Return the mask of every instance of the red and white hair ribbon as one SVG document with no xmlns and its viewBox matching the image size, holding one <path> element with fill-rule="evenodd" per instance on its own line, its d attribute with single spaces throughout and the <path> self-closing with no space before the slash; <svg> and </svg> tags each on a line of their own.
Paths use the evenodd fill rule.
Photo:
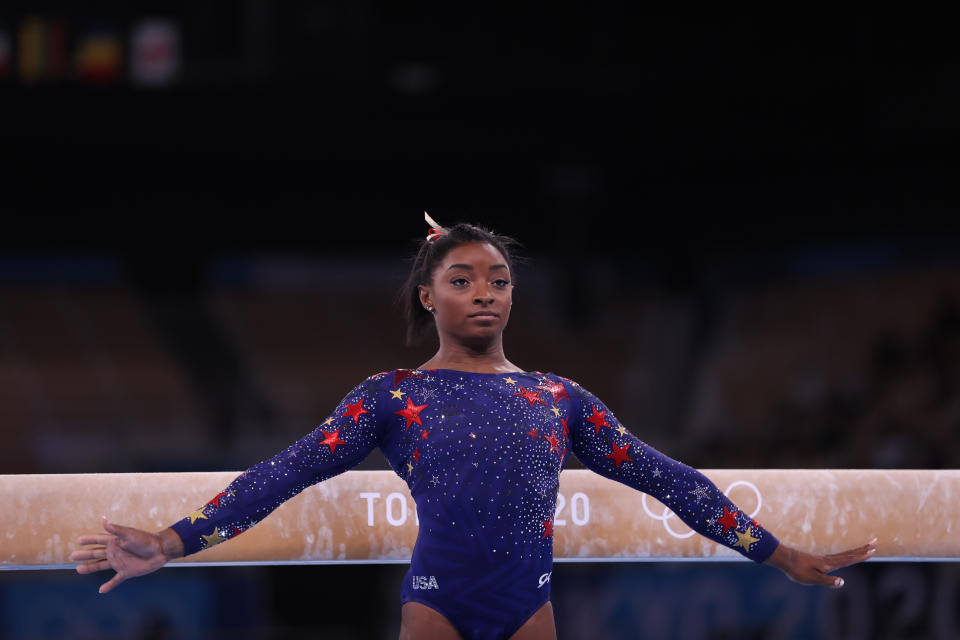
<svg viewBox="0 0 960 640">
<path fill-rule="evenodd" d="M 427 237 L 427 241 L 432 241 L 446 233 L 446 230 L 436 222 L 424 211 L 425 220 L 430 226 Z"/>
</svg>

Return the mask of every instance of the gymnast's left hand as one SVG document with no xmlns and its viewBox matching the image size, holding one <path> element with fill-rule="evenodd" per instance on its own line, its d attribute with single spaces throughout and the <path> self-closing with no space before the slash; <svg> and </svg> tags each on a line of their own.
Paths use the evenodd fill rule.
<svg viewBox="0 0 960 640">
<path fill-rule="evenodd" d="M 875 539 L 863 546 L 833 554 L 813 554 L 791 548 L 781 543 L 765 563 L 780 569 L 793 581 L 805 585 L 820 585 L 840 589 L 844 583 L 843 579 L 829 574 L 834 570 L 864 561 L 873 556 L 877 547 L 877 540 Z"/>
<path fill-rule="evenodd" d="M 116 570 L 116 574 L 99 588 L 99 593 L 105 594 L 127 579 L 153 572 L 165 565 L 172 557 L 165 553 L 160 535 L 131 527 L 117 525 L 102 517 L 102 524 L 107 534 L 86 535 L 78 537 L 77 542 L 79 546 L 88 545 L 97 545 L 92 548 L 75 550 L 70 556 L 70 560 L 76 562 L 86 562 L 76 567 L 77 573 L 86 574 L 108 569 Z"/>
</svg>

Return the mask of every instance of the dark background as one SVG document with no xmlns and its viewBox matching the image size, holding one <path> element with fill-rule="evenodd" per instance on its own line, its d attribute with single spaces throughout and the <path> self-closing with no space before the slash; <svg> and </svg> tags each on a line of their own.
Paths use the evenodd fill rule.
<svg viewBox="0 0 960 640">
<path fill-rule="evenodd" d="M 395 247 L 412 234 L 410 217 L 425 207 L 441 220 L 465 218 L 498 223 L 537 249 L 553 250 L 590 225 L 607 251 L 692 255 L 716 245 L 780 248 L 810 241 L 935 236 L 950 219 L 957 102 L 957 53 L 946 21 L 912 16 L 700 17 L 641 14 L 622 7 L 500 12 L 424 6 L 416 12 L 361 2 L 289 2 L 278 8 L 252 1 L 181 6 L 182 66 L 178 82 L 161 90 L 145 90 L 123 80 L 90 87 L 64 76 L 23 86 L 12 71 L 4 83 L 4 137 L 12 199 L 4 207 L 36 235 L 22 236 L 17 225 L 2 240 L 11 248 L 154 248 L 166 241 L 200 252 L 223 248 L 323 251 L 333 248 Z M 156 8 L 121 6 L 89 13 L 63 7 L 33 14 L 64 17 L 79 27 L 98 16 L 122 33 L 136 18 L 155 15 Z M 4 9 L 10 29 L 29 10 Z"/>
<path fill-rule="evenodd" d="M 11 45 L 9 68 L 0 74 L 0 367 L 3 377 L 4 473 L 243 469 L 310 429 L 362 375 L 425 361 L 431 347 L 403 348 L 401 321 L 390 303 L 428 211 L 442 224 L 477 222 L 521 239 L 530 260 L 518 274 L 518 306 L 505 345 L 518 365 L 571 375 L 599 394 L 653 444 L 697 467 L 955 467 L 960 329 L 956 188 L 960 58 L 951 21 L 935 15 L 696 16 L 638 12 L 628 4 L 582 7 L 390 6 L 372 1 L 241 2 L 138 4 L 5 3 L 0 24 Z M 558 565 L 553 588 L 561 637 L 946 637 L 957 631 L 955 565 L 871 564 L 848 573 L 848 596 L 788 588 L 770 571 L 746 566 Z M 76 603 L 100 581 L 58 572 L 6 573 L 0 587 L 9 637 L 63 637 L 65 619 L 76 637 L 185 637 L 221 629 L 257 637 L 392 637 L 399 619 L 396 597 L 402 566 L 178 569 L 125 585 L 124 618 L 97 600 L 78 613 L 66 604 L 29 617 L 17 593 Z M 144 87 L 131 80 L 127 37 L 135 23 L 151 15 L 172 20 L 180 29 L 180 72 L 163 87 Z M 19 72 L 18 28 L 31 16 L 66 24 L 67 63 L 57 71 L 29 79 Z M 91 27 L 116 33 L 122 51 L 116 76 L 94 83 L 81 78 L 69 53 Z M 761 575 L 783 602 L 751 609 L 735 585 Z M 150 603 L 171 592 L 186 595 L 151 612 Z M 385 468 L 377 453 L 364 468 Z M 192 611 L 193 628 L 175 612 Z"/>
</svg>

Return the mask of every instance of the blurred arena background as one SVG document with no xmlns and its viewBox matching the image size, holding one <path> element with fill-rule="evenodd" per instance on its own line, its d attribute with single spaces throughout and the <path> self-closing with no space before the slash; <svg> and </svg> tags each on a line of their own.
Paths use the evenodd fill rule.
<svg viewBox="0 0 960 640">
<path fill-rule="evenodd" d="M 0 186 L 0 473 L 240 470 L 262 460 L 316 426 L 352 386 L 373 372 L 423 363 L 432 346 L 406 347 L 394 299 L 416 240 L 425 235 L 424 208 L 442 224 L 467 220 L 518 237 L 527 249 L 505 348 L 518 365 L 573 377 L 604 399 L 636 434 L 672 456 L 701 468 L 956 468 L 960 459 L 960 258 L 955 204 L 960 66 L 952 25 L 934 16 L 697 17 L 634 12 L 628 5 L 496 10 L 476 5 L 398 7 L 363 0 L 242 1 L 196 3 L 5 3 L 0 9 Z M 845 571 L 847 588 L 831 593 L 796 587 L 768 568 L 729 563 L 557 564 L 552 587 L 561 638 L 960 638 L 960 573 L 954 564 L 871 563 Z M 400 565 L 169 569 L 126 584 L 108 596 L 95 595 L 102 578 L 63 571 L 0 573 L 0 638 L 198 638 L 225 632 L 240 638 L 392 638 L 398 630 Z M 764 602 L 748 600 L 757 580 L 766 584 Z M 361 468 L 388 468 L 377 452 Z"/>
</svg>

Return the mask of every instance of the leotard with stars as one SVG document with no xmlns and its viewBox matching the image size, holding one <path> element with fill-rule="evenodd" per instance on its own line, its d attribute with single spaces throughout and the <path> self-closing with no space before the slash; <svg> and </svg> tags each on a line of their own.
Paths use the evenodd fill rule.
<svg viewBox="0 0 960 640">
<path fill-rule="evenodd" d="M 437 370 L 399 370 L 373 375 L 347 394 L 327 421 L 280 453 L 246 470 L 209 502 L 171 526 L 182 539 L 187 556 L 240 534 L 305 488 L 352 468 L 379 446 L 395 472 L 406 481 L 416 504 L 420 526 L 409 570 L 401 590 L 401 602 L 417 601 L 445 615 L 466 639 L 507 638 L 549 599 L 553 544 L 553 518 L 561 470 L 571 451 L 589 469 L 658 498 L 695 531 L 760 563 L 777 547 L 777 539 L 733 504 L 712 482 L 695 469 L 667 457 L 629 433 L 598 398 L 571 380 L 549 373 L 473 373 L 441 369 Z"/>
</svg>

